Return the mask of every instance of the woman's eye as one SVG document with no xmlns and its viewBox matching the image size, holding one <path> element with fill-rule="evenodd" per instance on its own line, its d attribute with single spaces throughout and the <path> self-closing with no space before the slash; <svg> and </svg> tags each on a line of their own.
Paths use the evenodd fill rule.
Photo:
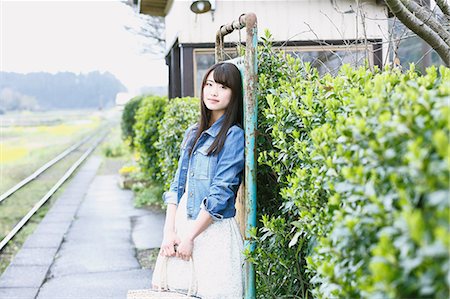
<svg viewBox="0 0 450 299">
<path fill-rule="evenodd" d="M 221 88 L 223 89 L 227 89 L 229 87 L 225 86 L 222 85 Z"/>
</svg>

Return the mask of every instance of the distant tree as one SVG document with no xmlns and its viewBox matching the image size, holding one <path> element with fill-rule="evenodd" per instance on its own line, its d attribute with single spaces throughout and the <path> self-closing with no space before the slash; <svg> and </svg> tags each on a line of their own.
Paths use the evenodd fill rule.
<svg viewBox="0 0 450 299">
<path fill-rule="evenodd" d="M 0 109 L 4 111 L 19 110 L 38 110 L 39 106 L 35 98 L 31 96 L 22 94 L 10 88 L 3 88 L 0 92 L 0 101 L 1 105 Z"/>
<path fill-rule="evenodd" d="M 3 96 L 10 105 L 20 105 L 28 107 L 33 107 L 31 99 L 24 98 L 24 95 L 34 98 L 41 109 L 101 109 L 110 107 L 115 105 L 115 100 L 117 93 L 125 91 L 126 87 L 112 74 L 108 72 L 101 73 L 96 71 L 85 74 L 76 74 L 68 72 L 61 72 L 53 74 L 42 72 L 37 72 L 25 74 L 21 74 L 9 72 L 1 72 L 0 91 L 4 90 Z M 3 99 L 1 104 L 3 107 Z"/>
<path fill-rule="evenodd" d="M 385 2 L 393 14 L 406 26 L 431 46 L 438 54 L 447 66 L 450 66 L 450 5 L 448 0 L 435 0 L 436 4 L 435 10 L 430 9 L 429 0 L 385 0 Z M 441 11 L 436 11 L 436 7 Z"/>
</svg>

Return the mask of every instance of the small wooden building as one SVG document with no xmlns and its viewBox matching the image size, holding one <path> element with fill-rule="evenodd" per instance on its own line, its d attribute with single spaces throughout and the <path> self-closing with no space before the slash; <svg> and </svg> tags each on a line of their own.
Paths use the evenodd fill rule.
<svg viewBox="0 0 450 299">
<path fill-rule="evenodd" d="M 259 35 L 263 35 L 265 28 L 271 32 L 276 45 L 288 52 L 310 62 L 322 72 L 335 72 L 343 62 L 355 65 L 363 65 L 366 58 L 371 65 L 382 65 L 386 61 L 387 49 L 388 27 L 387 8 L 381 0 L 264 0 L 212 0 L 208 1 L 212 6 L 209 12 L 197 14 L 190 10 L 193 1 L 181 0 L 140 0 L 136 3 L 139 13 L 165 17 L 166 35 L 166 63 L 169 68 L 169 97 L 199 96 L 200 81 L 208 67 L 214 63 L 214 47 L 215 35 L 220 26 L 236 19 L 243 13 L 252 12 L 257 15 Z M 245 40 L 245 30 L 240 34 L 234 33 L 225 37 L 226 55 L 231 58 L 237 55 L 236 45 Z"/>
</svg>

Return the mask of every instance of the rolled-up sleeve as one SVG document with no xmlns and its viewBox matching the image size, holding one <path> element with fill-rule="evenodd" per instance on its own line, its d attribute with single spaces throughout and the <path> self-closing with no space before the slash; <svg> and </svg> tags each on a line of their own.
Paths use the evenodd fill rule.
<svg viewBox="0 0 450 299">
<path fill-rule="evenodd" d="M 245 162 L 244 157 L 245 138 L 243 129 L 231 128 L 223 147 L 218 157 L 216 172 L 211 183 L 209 194 L 203 199 L 200 207 L 208 212 L 211 216 L 213 220 L 219 220 L 223 219 L 222 211 L 227 207 L 229 201 L 234 199 L 235 196 L 241 182 Z"/>
<path fill-rule="evenodd" d="M 192 126 L 185 131 L 182 142 L 180 146 L 179 158 L 176 172 L 174 177 L 170 185 L 169 190 L 163 193 L 162 197 L 165 204 L 178 204 L 178 195 L 177 197 L 178 189 L 178 185 L 179 175 L 181 170 L 182 164 L 182 155 L 181 157 L 183 143 L 184 144 L 187 140 L 188 133 L 192 128 Z"/>
</svg>

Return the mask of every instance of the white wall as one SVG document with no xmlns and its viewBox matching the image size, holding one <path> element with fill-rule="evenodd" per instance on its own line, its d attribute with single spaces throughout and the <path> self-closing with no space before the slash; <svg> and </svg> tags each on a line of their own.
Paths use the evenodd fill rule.
<svg viewBox="0 0 450 299">
<path fill-rule="evenodd" d="M 332 6 L 333 0 L 260 0 L 256 1 L 248 0 L 217 0 L 213 22 L 211 12 L 197 15 L 189 10 L 191 1 L 183 0 L 175 0 L 166 18 L 166 35 L 167 45 L 169 49 L 177 36 L 181 43 L 188 43 L 215 42 L 215 34 L 221 25 L 226 24 L 236 19 L 243 13 L 254 12 L 258 19 L 259 36 L 263 34 L 265 28 L 269 29 L 276 41 L 293 40 L 340 39 L 373 38 L 383 38 L 388 36 L 388 26 L 386 12 L 386 8 L 375 4 L 375 0 L 360 0 L 360 11 L 355 0 L 335 0 L 336 5 Z M 237 32 L 225 37 L 225 41 L 237 41 L 239 36 Z M 362 26 L 362 15 L 366 16 L 366 27 Z M 241 38 L 245 41 L 245 32 L 244 29 L 241 33 Z M 308 25 L 312 28 L 312 33 Z"/>
</svg>

